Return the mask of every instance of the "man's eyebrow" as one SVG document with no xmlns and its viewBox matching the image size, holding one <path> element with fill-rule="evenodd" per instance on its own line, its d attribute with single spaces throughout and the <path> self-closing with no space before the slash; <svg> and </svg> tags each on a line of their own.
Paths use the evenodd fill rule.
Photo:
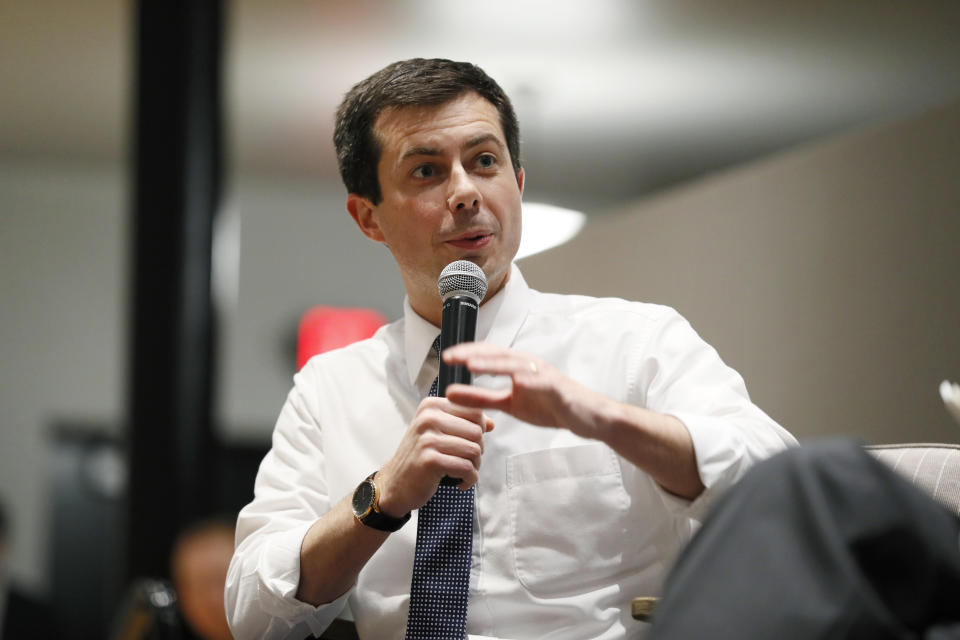
<svg viewBox="0 0 960 640">
<path fill-rule="evenodd" d="M 401 162 L 412 156 L 436 156 L 440 155 L 440 151 L 438 149 L 430 147 L 416 146 L 405 151 L 400 158 L 400 162 Z"/>
<path fill-rule="evenodd" d="M 464 149 L 468 149 L 490 142 L 495 143 L 498 148 L 502 150 L 505 147 L 499 137 L 492 133 L 485 133 L 470 139 L 461 147 Z M 441 155 L 441 151 L 434 147 L 417 146 L 407 149 L 401 156 L 398 162 L 402 162 L 411 157 L 418 156 L 437 156 Z"/>
<path fill-rule="evenodd" d="M 467 141 L 463 146 L 464 149 L 470 148 L 484 144 L 488 142 L 494 142 L 498 148 L 502 150 L 505 147 L 499 137 L 492 133 L 486 133 L 477 136 Z"/>
</svg>

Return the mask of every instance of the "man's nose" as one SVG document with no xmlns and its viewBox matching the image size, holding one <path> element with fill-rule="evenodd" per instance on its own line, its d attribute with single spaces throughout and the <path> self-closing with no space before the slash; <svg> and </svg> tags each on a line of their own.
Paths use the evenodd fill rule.
<svg viewBox="0 0 960 640">
<path fill-rule="evenodd" d="M 450 187 L 450 194 L 447 202 L 449 210 L 453 213 L 457 213 L 478 210 L 482 199 L 481 194 L 474 181 L 468 173 L 462 167 L 458 167 L 451 172 Z"/>
</svg>

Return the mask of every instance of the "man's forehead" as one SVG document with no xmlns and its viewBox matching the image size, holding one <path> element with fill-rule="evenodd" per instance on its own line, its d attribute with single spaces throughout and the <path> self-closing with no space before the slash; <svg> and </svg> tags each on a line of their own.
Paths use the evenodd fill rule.
<svg viewBox="0 0 960 640">
<path fill-rule="evenodd" d="M 506 143 L 498 111 L 488 100 L 473 92 L 467 92 L 447 102 L 437 105 L 417 105 L 385 108 L 378 116 L 373 128 L 374 133 L 383 149 L 389 147 L 404 155 L 409 148 L 429 145 L 431 138 L 439 138 L 447 131 L 455 127 L 469 133 L 469 142 L 482 142 L 492 139 L 502 146 Z"/>
</svg>

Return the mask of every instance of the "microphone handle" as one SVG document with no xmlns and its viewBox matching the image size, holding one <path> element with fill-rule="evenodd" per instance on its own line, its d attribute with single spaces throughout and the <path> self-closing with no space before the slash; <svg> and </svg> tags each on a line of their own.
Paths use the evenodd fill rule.
<svg viewBox="0 0 960 640">
<path fill-rule="evenodd" d="M 478 311 L 478 303 L 472 298 L 465 295 L 454 295 L 445 300 L 442 307 L 441 330 L 441 352 L 448 347 L 465 342 L 471 342 L 475 340 Z M 452 366 L 444 363 L 441 357 L 438 378 L 438 397 L 445 397 L 445 392 L 448 385 L 454 383 L 470 384 L 473 376 L 465 366 Z M 441 480 L 441 484 L 456 486 L 463 481 L 459 478 L 445 477 Z"/>
<path fill-rule="evenodd" d="M 445 300 L 442 307 L 441 330 L 441 352 L 447 348 L 454 345 L 475 340 L 478 311 L 478 303 L 472 298 L 465 295 L 454 295 Z M 447 386 L 454 383 L 471 384 L 472 376 L 469 370 L 465 367 L 460 365 L 456 366 L 446 365 L 441 357 L 438 382 L 438 396 L 444 397 Z"/>
</svg>

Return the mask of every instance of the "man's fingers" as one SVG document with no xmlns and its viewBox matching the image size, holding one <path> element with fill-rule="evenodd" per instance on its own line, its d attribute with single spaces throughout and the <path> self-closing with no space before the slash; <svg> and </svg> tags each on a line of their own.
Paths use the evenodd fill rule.
<svg viewBox="0 0 960 640">
<path fill-rule="evenodd" d="M 475 374 L 504 375 L 511 375 L 520 372 L 524 368 L 519 359 L 513 356 L 484 356 L 480 357 L 472 357 L 467 359 L 464 364 L 469 370 Z"/>
<path fill-rule="evenodd" d="M 478 460 L 483 451 L 483 428 L 476 424 L 458 419 L 453 419 L 421 435 L 421 445 L 433 449 L 439 452 Z"/>
<path fill-rule="evenodd" d="M 465 405 L 459 405 L 450 399 L 448 393 L 447 397 L 435 397 L 425 398 L 421 403 L 419 411 L 422 412 L 434 410 L 472 422 L 478 425 L 483 425 L 484 417 L 481 411 L 474 407 L 470 407 Z"/>
<path fill-rule="evenodd" d="M 499 356 L 509 354 L 514 352 L 506 348 L 500 347 L 484 342 L 472 342 L 468 343 L 463 343 L 451 346 L 443 350 L 442 355 L 445 361 L 452 364 L 463 364 L 467 358 L 475 356 Z"/>
<path fill-rule="evenodd" d="M 474 356 L 465 358 L 463 362 L 451 363 L 464 365 L 473 373 L 479 375 L 485 374 L 492 375 L 513 375 L 531 371 L 531 359 L 513 355 L 500 355 L 496 356 Z"/>
<path fill-rule="evenodd" d="M 487 430 L 488 419 L 479 408 L 461 407 L 459 413 L 466 413 L 468 417 L 463 417 L 436 408 L 424 410 L 419 416 L 422 432 L 434 431 L 480 443 L 482 443 L 482 436 Z"/>
<path fill-rule="evenodd" d="M 445 467 L 451 457 L 469 461 L 473 467 L 478 468 L 484 447 L 483 436 L 492 426 L 492 421 L 479 409 L 457 406 L 445 399 L 437 399 L 420 407 L 413 429 L 418 432 L 418 446 L 427 457 L 423 460 L 437 472 L 452 476 L 452 471 Z M 462 478 L 461 474 L 452 477 Z"/>
<path fill-rule="evenodd" d="M 470 385 L 458 384 L 452 384 L 446 390 L 447 398 L 459 405 L 480 409 L 505 410 L 508 405 L 512 391 L 511 389 L 492 390 Z"/>
<path fill-rule="evenodd" d="M 452 365 L 464 365 L 474 374 L 503 375 L 515 376 L 522 375 L 537 375 L 544 367 L 543 362 L 532 356 L 511 350 L 497 347 L 483 343 L 468 343 L 449 348 L 443 352 L 444 361 Z"/>
<path fill-rule="evenodd" d="M 479 475 L 479 462 L 475 463 L 471 460 L 454 455 L 440 454 L 438 458 L 438 471 L 440 476 L 448 476 L 452 478 L 459 478 L 462 482 L 457 486 L 462 489 L 466 489 L 474 485 L 478 481 Z"/>
</svg>

